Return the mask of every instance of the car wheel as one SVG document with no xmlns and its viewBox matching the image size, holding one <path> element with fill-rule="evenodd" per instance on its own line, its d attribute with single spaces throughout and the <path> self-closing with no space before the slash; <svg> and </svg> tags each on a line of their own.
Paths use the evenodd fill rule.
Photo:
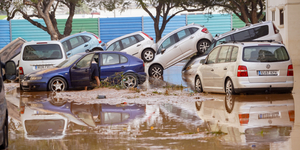
<svg viewBox="0 0 300 150">
<path fill-rule="evenodd" d="M 235 102 L 232 96 L 233 95 L 226 94 L 225 99 L 225 107 L 227 112 L 230 113 L 232 112 L 234 106 L 234 102 Z"/>
<path fill-rule="evenodd" d="M 50 95 L 50 101 L 49 101 L 52 105 L 57 106 L 61 106 L 65 104 L 66 104 L 67 100 L 59 95 L 59 93 L 55 92 L 51 92 Z"/>
<path fill-rule="evenodd" d="M 197 76 L 195 80 L 195 91 L 199 93 L 203 92 L 202 84 L 199 76 Z"/>
<path fill-rule="evenodd" d="M 132 88 L 137 87 L 138 81 L 137 77 L 135 77 L 137 76 L 131 73 L 128 73 L 126 74 L 122 77 L 121 85 L 126 88 Z"/>
<path fill-rule="evenodd" d="M 207 40 L 200 40 L 197 44 L 197 49 L 198 53 L 197 51 L 198 55 L 200 55 L 204 54 L 207 49 L 207 47 L 208 49 L 211 44 L 211 42 Z"/>
<path fill-rule="evenodd" d="M 231 79 L 228 78 L 226 81 L 226 83 L 225 87 L 226 85 L 225 89 L 225 93 L 229 95 L 235 94 L 234 87 L 233 83 L 232 83 Z"/>
<path fill-rule="evenodd" d="M 8 146 L 8 117 L 6 116 L 4 125 L 3 126 L 2 130 L 3 132 L 2 131 L 3 135 L 3 142 L 1 146 L 0 144 L 0 149 L 6 149 Z"/>
<path fill-rule="evenodd" d="M 140 58 L 142 58 L 144 62 L 149 62 L 153 61 L 153 60 L 155 57 L 155 52 L 151 49 L 147 49 L 142 52 L 142 57 Z"/>
<path fill-rule="evenodd" d="M 65 80 L 63 78 L 59 77 L 55 77 L 51 79 L 49 83 L 48 87 L 50 91 L 63 91 L 67 89 L 67 84 Z"/>
<path fill-rule="evenodd" d="M 163 75 L 163 68 L 159 65 L 154 65 L 150 67 L 149 76 L 155 78 L 161 78 Z"/>
<path fill-rule="evenodd" d="M 200 111 L 202 103 L 202 101 L 196 101 L 195 104 L 197 111 Z"/>
</svg>

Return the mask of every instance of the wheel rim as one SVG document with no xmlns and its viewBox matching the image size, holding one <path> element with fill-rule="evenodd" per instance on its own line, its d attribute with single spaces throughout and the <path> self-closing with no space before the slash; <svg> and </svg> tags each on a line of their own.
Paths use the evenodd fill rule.
<svg viewBox="0 0 300 150">
<path fill-rule="evenodd" d="M 54 91 L 63 91 L 65 89 L 65 85 L 64 81 L 63 81 L 60 79 L 56 79 L 52 82 L 51 86 L 51 90 Z"/>
<path fill-rule="evenodd" d="M 200 52 L 204 53 L 210 45 L 209 46 L 208 42 L 200 42 L 199 45 L 199 52 Z"/>
<path fill-rule="evenodd" d="M 231 95 L 232 94 L 233 86 L 232 88 L 232 83 L 229 79 L 226 84 L 226 93 Z"/>
<path fill-rule="evenodd" d="M 158 78 L 162 76 L 162 69 L 160 67 L 154 66 L 156 67 L 152 67 L 151 72 L 152 77 L 157 78 Z"/>
<path fill-rule="evenodd" d="M 200 92 L 202 87 L 201 82 L 199 77 L 198 76 L 196 80 L 195 87 L 196 91 Z"/>
<path fill-rule="evenodd" d="M 132 75 L 126 75 L 123 80 L 123 86 L 127 87 L 125 88 L 135 87 L 137 85 L 137 81 L 135 77 Z"/>
<path fill-rule="evenodd" d="M 144 54 L 144 58 L 145 60 L 150 61 L 154 58 L 154 53 L 150 50 L 146 50 Z"/>
</svg>

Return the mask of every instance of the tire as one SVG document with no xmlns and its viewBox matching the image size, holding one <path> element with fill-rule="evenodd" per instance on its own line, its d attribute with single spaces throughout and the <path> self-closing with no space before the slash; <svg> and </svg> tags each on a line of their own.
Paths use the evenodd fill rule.
<svg viewBox="0 0 300 150">
<path fill-rule="evenodd" d="M 8 117 L 6 114 L 5 122 L 2 129 L 3 133 L 3 142 L 1 146 L 0 144 L 0 149 L 6 149 L 8 146 Z M 6 112 L 7 114 L 7 111 Z"/>
<path fill-rule="evenodd" d="M 51 91 L 63 91 L 67 89 L 67 84 L 65 80 L 63 78 L 59 77 L 55 77 L 51 79 L 48 85 L 48 89 Z"/>
<path fill-rule="evenodd" d="M 208 47 L 209 48 L 211 44 L 211 42 L 207 40 L 206 40 L 200 40 L 197 44 L 197 54 L 200 55 L 204 54 Z"/>
<path fill-rule="evenodd" d="M 129 73 L 125 74 L 122 78 L 121 85 L 126 88 L 132 88 L 137 87 L 138 83 L 138 79 L 137 79 L 136 75 L 135 75 L 131 73 Z"/>
<path fill-rule="evenodd" d="M 152 65 L 150 68 L 149 72 L 149 76 L 155 78 L 161 78 L 163 75 L 163 68 L 159 65 Z"/>
<path fill-rule="evenodd" d="M 227 95 L 226 93 L 225 100 L 225 105 L 226 111 L 230 114 L 232 111 L 234 107 L 234 104 L 235 100 L 234 100 L 232 95 Z"/>
<path fill-rule="evenodd" d="M 200 111 L 202 105 L 202 101 L 196 101 L 195 104 L 197 111 Z"/>
<path fill-rule="evenodd" d="M 231 95 L 235 94 L 234 87 L 233 83 L 229 77 L 226 81 L 225 88 L 225 92 L 226 94 Z"/>
<path fill-rule="evenodd" d="M 199 76 L 197 76 L 195 80 L 195 86 L 194 84 L 195 91 L 199 93 L 203 92 L 202 84 Z"/>
<path fill-rule="evenodd" d="M 155 52 L 151 49 L 145 49 L 142 53 L 141 59 L 142 58 L 144 62 L 150 62 L 154 60 L 155 56 Z"/>
<path fill-rule="evenodd" d="M 103 51 L 103 49 L 99 48 L 95 48 L 91 50 L 93 51 L 91 52 L 98 51 Z"/>
</svg>

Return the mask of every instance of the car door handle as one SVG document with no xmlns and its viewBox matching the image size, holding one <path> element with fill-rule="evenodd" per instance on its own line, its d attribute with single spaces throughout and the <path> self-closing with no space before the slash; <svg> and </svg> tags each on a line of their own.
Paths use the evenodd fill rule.
<svg viewBox="0 0 300 150">
<path fill-rule="evenodd" d="M 67 55 L 71 55 L 71 53 L 67 53 Z"/>
<path fill-rule="evenodd" d="M 122 66 L 121 65 L 121 69 L 124 69 L 126 67 Z"/>
<path fill-rule="evenodd" d="M 225 67 L 224 70 L 227 70 L 227 67 Z"/>
<path fill-rule="evenodd" d="M 88 69 L 85 69 L 85 72 L 88 72 Z"/>
<path fill-rule="evenodd" d="M 83 47 L 87 47 L 89 45 L 87 44 Z"/>
<path fill-rule="evenodd" d="M 211 71 L 214 71 L 214 69 L 211 69 Z"/>
<path fill-rule="evenodd" d="M 174 48 L 177 48 L 177 46 L 174 46 Z"/>
<path fill-rule="evenodd" d="M 194 37 L 195 36 L 191 36 L 190 39 L 193 39 Z"/>
<path fill-rule="evenodd" d="M 138 44 L 137 47 L 138 47 L 142 44 Z"/>
</svg>

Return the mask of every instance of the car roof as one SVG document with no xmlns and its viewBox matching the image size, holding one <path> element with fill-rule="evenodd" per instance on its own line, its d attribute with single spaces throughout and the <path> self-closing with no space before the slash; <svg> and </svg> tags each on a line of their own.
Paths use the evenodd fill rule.
<svg viewBox="0 0 300 150">
<path fill-rule="evenodd" d="M 231 42 L 223 43 L 217 46 L 232 45 L 230 46 L 235 45 L 236 45 L 244 47 L 249 46 L 268 46 L 266 45 L 275 46 L 285 46 L 279 42 L 273 41 L 267 42 L 269 41 L 252 41 L 248 42 Z"/>
<path fill-rule="evenodd" d="M 252 28 L 268 24 L 272 23 L 272 21 L 263 21 L 265 22 L 260 22 L 255 24 L 251 24 L 243 27 L 232 30 L 219 35 L 219 36 L 213 38 L 216 40 L 220 39 L 224 37 L 232 34 L 238 32 L 246 30 L 250 28 Z"/>
<path fill-rule="evenodd" d="M 109 41 L 108 43 L 107 41 L 107 47 L 111 45 L 113 43 L 119 40 L 129 36 L 142 33 L 142 31 L 137 31 L 132 33 L 131 33 L 121 36 Z"/>
<path fill-rule="evenodd" d="M 65 37 L 59 40 L 62 42 L 64 42 L 66 40 L 71 38 L 75 36 L 82 35 L 90 35 L 90 34 L 94 35 L 94 33 L 89 32 L 85 31 L 81 31 L 83 32 L 76 33 Z"/>
<path fill-rule="evenodd" d="M 44 44 L 61 44 L 61 42 L 59 41 L 32 41 L 28 42 L 25 42 L 24 45 L 31 45 Z"/>
</svg>

